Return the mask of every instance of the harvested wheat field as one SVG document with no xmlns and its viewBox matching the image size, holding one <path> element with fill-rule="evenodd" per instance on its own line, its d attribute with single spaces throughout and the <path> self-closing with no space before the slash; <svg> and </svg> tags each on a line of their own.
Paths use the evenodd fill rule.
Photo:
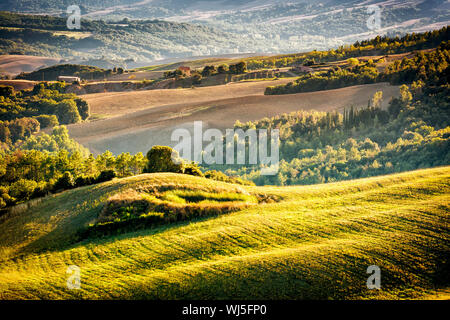
<svg viewBox="0 0 450 320">
<path fill-rule="evenodd" d="M 0 55 L 0 73 L 12 75 L 16 75 L 22 72 L 31 72 L 44 67 L 48 67 L 59 63 L 61 59 L 57 58 L 43 57 L 39 56 L 19 55 Z"/>
<path fill-rule="evenodd" d="M 116 92 L 110 92 L 90 94 L 80 96 L 90 103 L 92 114 L 101 114 L 107 116 L 116 116 L 148 108 L 153 107 L 183 103 L 193 103 L 232 98 L 244 97 L 254 95 L 263 95 L 264 91 L 267 86 L 285 84 L 294 80 L 292 79 L 282 79 L 271 81 L 260 81 L 241 83 L 231 83 L 224 85 L 183 89 L 164 89 L 140 91 Z"/>
<path fill-rule="evenodd" d="M 109 150 L 114 153 L 129 152 L 133 153 L 148 151 L 154 144 L 175 145 L 170 140 L 170 136 L 174 128 L 179 127 L 191 128 L 193 121 L 203 121 L 205 127 L 223 129 L 232 128 L 236 120 L 243 122 L 260 119 L 298 110 L 317 110 L 322 111 L 339 110 L 352 105 L 359 107 L 366 106 L 369 99 L 377 91 L 383 91 L 385 105 L 398 92 L 398 88 L 385 83 L 355 86 L 332 90 L 276 96 L 266 96 L 262 93 L 266 87 L 275 83 L 281 84 L 292 80 L 285 80 L 236 83 L 220 86 L 189 89 L 158 90 L 92 94 L 83 96 L 90 104 L 92 113 L 96 115 L 102 115 L 110 118 L 94 122 L 70 125 L 69 130 L 72 137 L 87 147 L 96 154 Z"/>
</svg>

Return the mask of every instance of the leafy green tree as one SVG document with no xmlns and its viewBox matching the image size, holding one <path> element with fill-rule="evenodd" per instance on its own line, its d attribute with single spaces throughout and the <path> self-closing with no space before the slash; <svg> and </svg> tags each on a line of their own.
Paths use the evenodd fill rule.
<svg viewBox="0 0 450 320">
<path fill-rule="evenodd" d="M 114 155 L 108 150 L 104 152 L 104 153 L 97 156 L 96 161 L 97 167 L 99 171 L 103 171 L 108 170 L 115 167 L 115 160 L 116 162 Z"/>
<path fill-rule="evenodd" d="M 102 171 L 96 180 L 96 182 L 100 183 L 103 182 L 111 180 L 116 177 L 116 175 L 115 171 L 110 169 L 111 170 L 106 170 Z"/>
<path fill-rule="evenodd" d="M 57 192 L 58 191 L 70 189 L 74 187 L 75 186 L 75 182 L 71 172 L 67 171 L 56 181 L 56 182 L 53 187 L 53 190 Z"/>
<path fill-rule="evenodd" d="M 84 100 L 80 98 L 76 99 L 75 98 L 75 102 L 80 116 L 82 120 L 86 120 L 90 115 L 90 109 L 88 104 L 87 101 Z"/>
<path fill-rule="evenodd" d="M 10 145 L 12 141 L 11 140 L 11 133 L 8 124 L 1 121 L 0 122 L 0 142 L 2 142 L 6 144 L 6 145 Z"/>
<path fill-rule="evenodd" d="M 400 88 L 400 94 L 401 100 L 405 105 L 411 101 L 412 99 L 412 95 L 407 85 L 402 85 Z"/>
<path fill-rule="evenodd" d="M 197 73 L 196 73 L 192 76 L 192 80 L 193 84 L 201 84 L 202 80 L 202 78 L 203 78 L 201 74 Z"/>
<path fill-rule="evenodd" d="M 32 136 L 25 140 L 23 144 L 19 147 L 23 150 L 36 150 L 52 152 L 57 152 L 61 150 L 66 150 L 69 154 L 73 154 L 74 152 L 78 152 L 84 156 L 89 156 L 89 150 L 78 143 L 74 140 L 69 137 L 68 129 L 64 126 L 58 126 L 53 128 L 51 135 L 46 134 L 42 134 L 38 136 Z"/>
<path fill-rule="evenodd" d="M 347 61 L 350 66 L 357 66 L 359 64 L 359 60 L 355 58 L 349 58 Z"/>
<path fill-rule="evenodd" d="M 36 181 L 24 179 L 21 179 L 11 184 L 9 190 L 9 195 L 17 199 L 23 200 L 25 201 L 30 199 L 37 185 Z"/>
<path fill-rule="evenodd" d="M 83 171 L 86 176 L 94 176 L 98 174 L 98 171 L 96 165 L 96 160 L 92 154 L 88 154 L 90 155 L 83 161 Z"/>
<path fill-rule="evenodd" d="M 381 91 L 377 91 L 373 96 L 371 100 L 370 105 L 375 108 L 381 108 L 382 103 L 383 99 L 383 92 Z"/>
<path fill-rule="evenodd" d="M 0 186 L 0 209 L 2 209 L 14 203 L 14 198 L 12 198 L 9 194 L 9 189 L 8 187 Z"/>
<path fill-rule="evenodd" d="M 204 77 L 207 77 L 212 75 L 216 73 L 217 72 L 215 66 L 211 65 L 212 66 L 206 66 L 204 67 L 202 73 L 200 74 Z"/>
<path fill-rule="evenodd" d="M 59 125 L 59 123 L 57 117 L 54 115 L 40 115 L 35 117 L 35 119 L 39 121 L 41 129 L 49 127 L 54 127 Z"/>
<path fill-rule="evenodd" d="M 0 85 L 0 96 L 1 96 L 5 98 L 9 98 L 15 95 L 15 92 L 13 87 L 12 86 L 8 86 Z"/>
<path fill-rule="evenodd" d="M 147 160 L 142 153 L 141 151 L 133 156 L 132 157 L 129 163 L 129 167 L 131 171 L 134 175 L 142 173 L 147 164 Z"/>
<path fill-rule="evenodd" d="M 60 124 L 68 124 L 77 123 L 81 121 L 81 119 L 76 103 L 72 100 L 66 99 L 57 104 L 57 116 Z"/>
<path fill-rule="evenodd" d="M 40 128 L 40 124 L 36 119 L 28 118 L 19 118 L 21 119 L 16 119 L 10 122 L 9 123 L 9 129 L 11 133 L 11 139 L 14 144 L 17 140 L 22 140 L 30 136 L 35 133 L 39 132 Z"/>
<path fill-rule="evenodd" d="M 229 70 L 229 66 L 227 64 L 223 64 L 219 66 L 217 70 L 219 74 L 224 74 L 228 72 Z"/>
<path fill-rule="evenodd" d="M 232 74 L 242 74 L 247 72 L 247 63 L 242 61 L 236 64 L 232 65 L 229 66 L 229 72 Z"/>
<path fill-rule="evenodd" d="M 184 165 L 184 172 L 182 173 L 195 176 L 203 177 L 204 175 L 199 166 L 195 162 L 191 162 Z"/>
<path fill-rule="evenodd" d="M 115 166 L 119 176 L 124 177 L 131 174 L 131 172 L 129 168 L 132 158 L 132 156 L 127 152 L 128 153 L 123 153 L 119 155 L 116 157 Z"/>
<path fill-rule="evenodd" d="M 178 152 L 167 146 L 154 146 L 148 151 L 147 156 L 148 163 L 144 171 L 145 173 L 164 172 L 168 172 L 183 173 L 184 169 L 184 165 L 182 160 L 179 156 Z"/>
</svg>

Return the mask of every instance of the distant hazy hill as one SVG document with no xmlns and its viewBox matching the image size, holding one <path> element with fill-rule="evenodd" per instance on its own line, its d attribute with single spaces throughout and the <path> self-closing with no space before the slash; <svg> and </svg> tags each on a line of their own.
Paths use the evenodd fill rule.
<svg viewBox="0 0 450 320">
<path fill-rule="evenodd" d="M 124 18 L 153 19 L 163 19 L 176 22 L 200 23 L 243 36 L 246 49 L 234 47 L 242 52 L 292 52 L 310 49 L 324 49 L 372 37 L 376 34 L 388 34 L 422 31 L 447 25 L 450 21 L 450 3 L 445 0 L 394 0 L 390 1 L 376 0 L 282 0 L 264 0 L 256 1 L 234 0 L 229 1 L 217 0 L 202 1 L 196 0 L 115 0 L 111 1 L 101 0 L 84 0 L 76 2 L 81 6 L 82 13 L 92 19 L 113 19 L 120 20 Z M 67 6 L 73 4 L 71 0 L 38 1 L 34 0 L 9 0 L 0 5 L 0 9 L 31 13 L 44 13 L 65 16 Z M 372 14 L 367 12 L 368 5 L 377 4 L 381 10 L 381 28 L 377 30 L 368 30 L 367 21 Z"/>
<path fill-rule="evenodd" d="M 278 1 L 262 1 L 232 0 L 227 1 L 219 0 L 206 1 L 192 0 L 155 0 L 151 1 L 135 0 L 80 0 L 75 3 L 79 4 L 90 11 L 111 8 L 119 10 L 129 6 L 133 6 L 137 8 L 149 8 L 147 7 L 164 8 L 174 12 L 189 9 L 196 9 L 200 8 L 209 10 L 226 8 L 231 9 L 238 9 L 252 7 L 258 4 L 275 3 Z M 65 11 L 69 5 L 76 4 L 71 0 L 50 0 L 46 1 L 32 0 L 5 0 L 0 5 L 0 9 L 4 10 L 8 10 L 32 12 L 42 12 L 42 10 L 49 10 L 54 12 L 61 11 Z"/>
<path fill-rule="evenodd" d="M 231 53 L 244 49 L 244 44 L 255 45 L 251 42 L 244 43 L 239 36 L 207 26 L 156 20 L 143 20 L 117 24 L 100 21 L 90 21 L 82 20 L 82 30 L 72 31 L 67 29 L 65 19 L 45 16 L 21 15 L 5 12 L 0 12 L 0 54 L 16 53 L 54 57 L 99 59 L 120 59 L 132 61 L 151 61 L 170 57 L 210 55 L 221 53 Z"/>
</svg>

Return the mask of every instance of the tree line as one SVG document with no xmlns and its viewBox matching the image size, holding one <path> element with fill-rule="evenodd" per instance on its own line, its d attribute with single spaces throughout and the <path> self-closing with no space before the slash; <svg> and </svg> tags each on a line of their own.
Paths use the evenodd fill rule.
<svg viewBox="0 0 450 320">
<path fill-rule="evenodd" d="M 380 73 L 376 67 L 376 63 L 370 59 L 366 62 L 349 63 L 348 68 L 333 67 L 328 70 L 302 75 L 294 82 L 284 85 L 266 87 L 265 94 L 268 95 L 287 94 L 305 92 L 334 89 L 349 86 L 374 83 L 379 82 L 389 82 L 392 84 L 411 83 L 414 81 L 419 81 L 424 82 L 431 78 L 436 79 L 445 79 L 448 66 L 450 62 L 450 42 L 446 41 L 441 43 L 436 49 L 429 52 L 419 52 L 415 54 L 413 58 L 404 58 L 401 60 L 395 61 L 386 67 L 385 71 Z"/>
<path fill-rule="evenodd" d="M 114 74 L 120 74 L 124 73 L 124 69 L 120 67 L 119 68 L 115 67 L 112 69 L 106 69 L 100 68 L 93 66 L 79 65 L 69 64 L 62 64 L 40 69 L 32 72 L 19 74 L 15 79 L 20 79 L 36 81 L 56 81 L 59 76 L 74 76 L 79 77 L 86 80 L 93 79 L 102 79 L 106 77 L 110 76 Z"/>
<path fill-rule="evenodd" d="M 407 34 L 402 37 L 398 37 L 378 36 L 371 40 L 357 41 L 352 45 L 340 46 L 340 48 L 323 51 L 316 50 L 306 53 L 276 56 L 260 59 L 251 59 L 247 60 L 248 69 L 251 70 L 266 68 L 276 68 L 287 67 L 301 64 L 306 65 L 310 62 L 321 63 L 344 60 L 354 57 L 376 55 L 395 54 L 418 50 L 434 48 L 444 41 L 450 40 L 449 27 L 443 27 L 442 29 L 420 33 Z"/>
<path fill-rule="evenodd" d="M 13 87 L 9 86 L 0 86 L 0 145 L 3 149 L 11 147 L 18 142 L 24 140 L 41 129 L 48 127 L 52 127 L 62 124 L 66 124 L 77 123 L 87 119 L 90 114 L 88 103 L 74 94 L 70 94 L 64 93 L 66 84 L 62 82 L 51 83 L 43 82 L 34 86 L 33 90 L 27 90 L 15 91 Z"/>
<path fill-rule="evenodd" d="M 214 170 L 202 172 L 197 164 L 181 160 L 175 163 L 172 158 L 173 151 L 170 147 L 160 146 L 154 146 L 145 156 L 140 152 L 134 155 L 125 152 L 115 156 L 109 151 L 94 156 L 85 148 L 69 137 L 68 131 L 65 126 L 54 127 L 51 134 L 44 134 L 37 136 L 31 136 L 18 147 L 12 150 L 0 150 L 0 210 L 31 199 L 66 190 L 107 181 L 117 177 L 125 177 L 143 173 L 166 172 L 172 172 L 197 176 L 233 183 L 244 184 L 252 184 L 242 179 L 229 177 L 222 173 Z"/>
</svg>

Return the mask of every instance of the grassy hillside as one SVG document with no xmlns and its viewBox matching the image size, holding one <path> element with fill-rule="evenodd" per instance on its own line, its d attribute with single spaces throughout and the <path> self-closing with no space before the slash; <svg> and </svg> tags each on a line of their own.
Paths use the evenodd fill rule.
<svg viewBox="0 0 450 320">
<path fill-rule="evenodd" d="M 407 298 L 434 297 L 435 289 L 439 289 L 439 296 L 446 296 L 450 286 L 448 261 L 450 248 L 449 223 L 449 206 L 450 166 L 387 176 L 322 185 L 298 187 L 243 187 L 190 176 L 170 174 L 152 174 L 136 176 L 72 190 L 47 198 L 24 211 L 18 211 L 0 219 L 0 299 L 79 299 L 83 298 L 104 299 L 122 298 L 127 299 L 219 299 L 226 298 L 249 299 L 330 299 Z M 272 197 L 276 202 L 248 206 L 236 212 L 107 237 L 77 240 L 77 232 L 96 222 L 104 204 L 112 195 L 148 188 L 177 190 L 239 193 Z M 66 289 L 66 269 L 70 264 L 81 267 L 81 290 Z M 374 264 L 381 268 L 381 291 L 366 289 L 367 267 Z"/>
</svg>

